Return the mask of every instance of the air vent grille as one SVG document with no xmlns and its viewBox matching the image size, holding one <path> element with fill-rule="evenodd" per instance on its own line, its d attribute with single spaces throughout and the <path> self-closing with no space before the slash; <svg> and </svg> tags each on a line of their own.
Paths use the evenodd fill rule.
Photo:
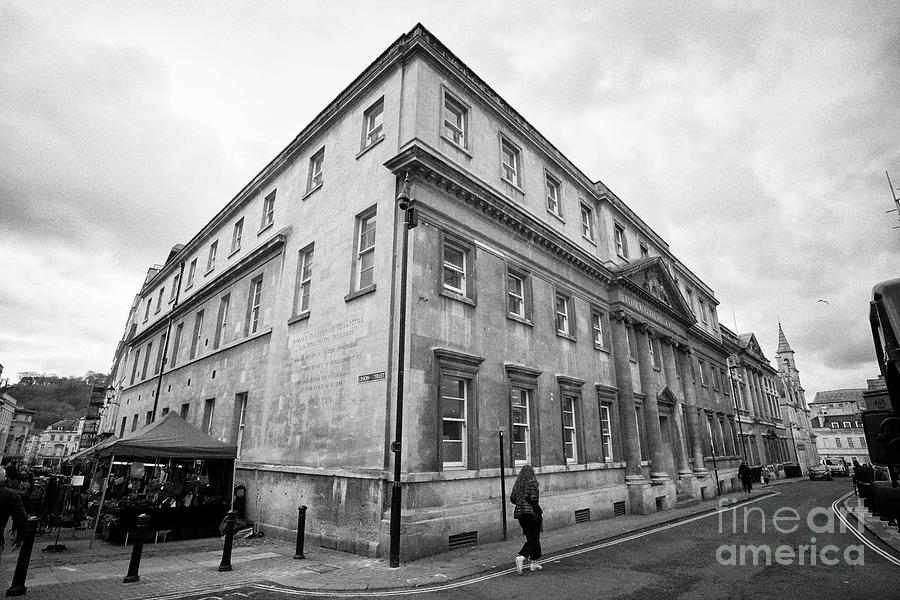
<svg viewBox="0 0 900 600">
<path fill-rule="evenodd" d="M 576 524 L 588 522 L 591 520 L 590 510 L 589 508 L 585 508 L 574 511 L 575 521 Z"/>
<path fill-rule="evenodd" d="M 468 547 L 477 545 L 477 531 L 472 531 L 449 536 L 448 540 L 449 550 L 453 550 L 459 548 Z"/>
<path fill-rule="evenodd" d="M 622 516 L 626 514 L 626 509 L 624 500 L 613 504 L 613 512 L 614 516 Z"/>
</svg>

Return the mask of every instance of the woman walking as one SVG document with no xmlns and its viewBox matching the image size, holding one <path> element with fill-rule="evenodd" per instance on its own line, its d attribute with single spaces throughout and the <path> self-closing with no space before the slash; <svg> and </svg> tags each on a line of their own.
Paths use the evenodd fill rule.
<svg viewBox="0 0 900 600">
<path fill-rule="evenodd" d="M 533 468 L 526 464 L 521 468 L 510 496 L 510 501 L 515 504 L 514 516 L 518 521 L 526 538 L 525 542 L 515 559 L 517 574 L 522 575 L 525 558 L 529 559 L 529 569 L 534 572 L 542 569 L 541 565 L 536 562 L 541 556 L 540 534 L 542 509 L 539 504 L 539 491 Z"/>
</svg>

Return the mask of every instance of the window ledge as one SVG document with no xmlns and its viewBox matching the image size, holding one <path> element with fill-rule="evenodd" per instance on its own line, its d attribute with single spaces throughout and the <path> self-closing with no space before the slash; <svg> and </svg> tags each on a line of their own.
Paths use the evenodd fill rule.
<svg viewBox="0 0 900 600">
<path fill-rule="evenodd" d="M 548 208 L 547 213 L 557 220 L 562 224 L 566 224 L 566 222 L 562 217 L 561 215 L 553 211 Z"/>
<path fill-rule="evenodd" d="M 520 186 L 520 185 L 516 183 L 501 175 L 501 181 L 507 184 L 524 196 L 526 192 Z"/>
<path fill-rule="evenodd" d="M 227 258 L 230 258 L 239 252 L 241 248 L 238 245 L 238 247 L 231 250 L 230 252 L 227 256 Z"/>
<path fill-rule="evenodd" d="M 307 320 L 310 316 L 310 312 L 311 311 L 307 310 L 302 312 L 298 315 L 288 320 L 287 323 L 289 325 L 305 320 Z"/>
<path fill-rule="evenodd" d="M 582 238 L 590 244 L 596 247 L 597 243 L 595 239 L 582 234 Z"/>
<path fill-rule="evenodd" d="M 472 299 L 468 297 L 457 292 L 454 292 L 446 289 L 442 289 L 440 293 L 441 296 L 467 304 L 471 306 L 477 306 L 476 302 Z"/>
<path fill-rule="evenodd" d="M 445 134 L 443 132 L 440 137 L 449 144 L 455 149 L 460 151 L 465 154 L 469 158 L 473 158 L 472 154 L 465 146 L 461 145 Z"/>
<path fill-rule="evenodd" d="M 385 135 L 382 134 L 377 140 L 364 147 L 356 156 L 356 159 L 358 159 L 365 154 L 370 150 L 379 144 L 385 139 Z M 321 185 L 317 187 L 321 187 Z"/>
<path fill-rule="evenodd" d="M 323 187 L 324 183 L 325 182 L 323 182 L 311 188 L 301 197 L 301 201 L 305 201 L 305 200 Z"/>
<path fill-rule="evenodd" d="M 350 292 L 343 298 L 346 303 L 355 299 L 373 292 L 376 290 L 376 285 L 374 283 L 370 285 L 355 291 Z"/>
<path fill-rule="evenodd" d="M 608 354 L 612 353 L 608 347 L 597 345 L 595 343 L 594 348 L 596 350 Z"/>
<path fill-rule="evenodd" d="M 567 333 L 560 332 L 558 329 L 556 332 L 557 337 L 563 338 L 568 340 L 572 342 L 576 342 L 576 338 L 572 335 Z"/>
<path fill-rule="evenodd" d="M 274 226 L 274 219 L 273 221 L 263 226 L 258 230 L 257 235 L 257 236 L 261 235 L 261 234 Z"/>
<path fill-rule="evenodd" d="M 208 275 L 214 271 L 215 267 L 214 266 L 211 268 L 207 269 L 204 273 L 204 277 Z"/>
<path fill-rule="evenodd" d="M 507 319 L 526 325 L 530 327 L 534 327 L 534 323 L 530 320 L 526 318 L 507 312 Z"/>
</svg>

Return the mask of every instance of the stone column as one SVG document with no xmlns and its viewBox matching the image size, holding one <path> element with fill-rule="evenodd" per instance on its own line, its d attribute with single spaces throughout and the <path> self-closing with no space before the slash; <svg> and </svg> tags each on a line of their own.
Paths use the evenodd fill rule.
<svg viewBox="0 0 900 600">
<path fill-rule="evenodd" d="M 640 325 L 635 327 L 637 337 L 638 359 L 641 383 L 644 395 L 645 428 L 651 465 L 650 476 L 653 483 L 664 482 L 668 480 L 668 475 L 663 469 L 664 461 L 657 395 L 658 395 L 658 379 L 652 365 L 652 359 L 649 346 L 652 334 L 646 326 Z"/>
<path fill-rule="evenodd" d="M 719 456 L 726 455 L 726 450 L 722 423 L 720 419 L 721 413 L 713 412 L 713 425 L 712 429 L 716 442 L 716 449 L 720 452 Z"/>
<path fill-rule="evenodd" d="M 681 363 L 683 396 L 685 400 L 685 411 L 691 431 L 691 438 L 692 454 L 694 461 L 694 474 L 703 475 L 708 472 L 704 465 L 704 459 L 701 433 L 696 403 L 696 390 L 692 375 L 691 360 L 691 351 L 689 347 L 685 347 L 684 351 L 679 353 L 679 359 Z"/>
<path fill-rule="evenodd" d="M 683 398 L 683 391 L 678 380 L 675 358 L 676 351 L 673 340 L 669 338 L 664 338 L 661 349 L 665 376 L 670 389 L 678 398 L 673 411 L 673 417 L 676 435 L 675 454 L 675 461 L 679 476 L 685 476 L 691 474 L 683 420 L 684 405 Z"/>
<path fill-rule="evenodd" d="M 752 418 L 759 418 L 759 410 L 754 390 L 753 382 L 750 376 L 750 370 L 744 365 L 742 369 L 745 383 L 746 382 L 748 394 L 750 402 L 749 410 L 751 410 Z"/>
<path fill-rule="evenodd" d="M 625 479 L 626 483 L 638 483 L 647 481 L 642 476 L 637 420 L 635 409 L 634 394 L 629 361 L 629 353 L 625 319 L 624 314 L 611 314 L 610 322 L 612 327 L 613 349 L 613 355 L 618 393 L 618 403 L 621 435 L 626 466 Z"/>
</svg>

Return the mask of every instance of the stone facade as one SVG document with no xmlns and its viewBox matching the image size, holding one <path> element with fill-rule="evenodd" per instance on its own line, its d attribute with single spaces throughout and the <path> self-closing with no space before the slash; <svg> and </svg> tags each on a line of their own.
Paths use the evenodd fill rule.
<svg viewBox="0 0 900 600">
<path fill-rule="evenodd" d="M 738 439 L 725 364 L 730 352 L 717 319 L 715 293 L 673 255 L 666 243 L 605 186 L 588 178 L 422 26 L 400 37 L 187 243 L 175 247 L 165 263 L 151 269 L 131 309 L 111 373 L 117 397 L 104 409 L 103 429 L 124 435 L 174 409 L 203 430 L 239 446 L 236 483 L 247 486 L 249 515 L 271 534 L 293 536 L 298 504 L 308 505 L 306 532 L 311 542 L 368 555 L 387 554 L 398 371 L 404 374 L 401 550 L 405 558 L 445 551 L 458 535 L 491 542 L 501 536 L 501 476 L 510 487 L 520 464 L 531 463 L 539 475 L 547 529 L 572 524 L 577 513 L 593 519 L 670 509 L 681 499 L 713 496 L 737 487 Z M 395 199 L 407 178 L 419 224 L 408 232 L 406 336 L 398 340 L 404 216 Z M 401 341 L 406 359 L 397 365 Z"/>
<path fill-rule="evenodd" d="M 869 456 L 862 420 L 862 412 L 867 410 L 865 394 L 873 389 L 871 381 L 868 388 L 831 390 L 818 392 L 810 406 L 813 430 L 815 437 L 818 454 L 821 458 L 833 458 L 842 459 L 850 466 L 854 459 L 861 463 L 871 463 Z"/>
<path fill-rule="evenodd" d="M 816 438 L 812 425 L 810 408 L 807 404 L 795 358 L 795 353 L 789 344 L 779 321 L 778 327 L 779 343 L 776 352 L 776 361 L 778 368 L 778 385 L 779 403 L 787 432 L 791 438 L 795 453 L 796 459 L 802 470 L 819 463 Z"/>
</svg>

